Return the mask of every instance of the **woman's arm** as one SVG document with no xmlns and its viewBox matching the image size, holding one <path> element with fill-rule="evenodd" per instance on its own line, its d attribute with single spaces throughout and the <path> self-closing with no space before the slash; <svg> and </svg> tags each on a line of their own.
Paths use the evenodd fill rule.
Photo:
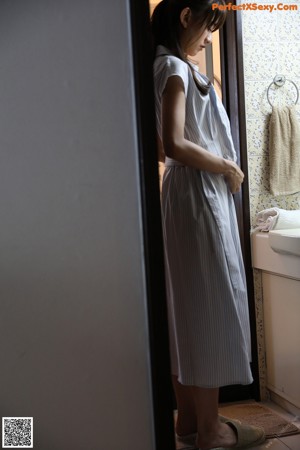
<svg viewBox="0 0 300 450">
<path fill-rule="evenodd" d="M 173 76 L 168 79 L 162 98 L 162 138 L 164 151 L 167 156 L 180 162 L 185 165 L 194 167 L 201 170 L 224 175 L 228 182 L 231 192 L 237 192 L 240 188 L 244 175 L 236 163 L 213 154 L 201 147 L 184 138 L 185 114 L 185 97 L 183 81 L 179 76 Z"/>
</svg>

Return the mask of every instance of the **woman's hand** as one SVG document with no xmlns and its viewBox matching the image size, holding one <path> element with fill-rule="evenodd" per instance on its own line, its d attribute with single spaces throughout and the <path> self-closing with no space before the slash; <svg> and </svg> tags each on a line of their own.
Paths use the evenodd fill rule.
<svg viewBox="0 0 300 450">
<path fill-rule="evenodd" d="M 225 174 L 225 178 L 228 184 L 230 190 L 233 194 L 238 192 L 244 179 L 244 174 L 236 163 L 232 161 L 228 161 L 229 165 L 228 170 Z"/>
</svg>

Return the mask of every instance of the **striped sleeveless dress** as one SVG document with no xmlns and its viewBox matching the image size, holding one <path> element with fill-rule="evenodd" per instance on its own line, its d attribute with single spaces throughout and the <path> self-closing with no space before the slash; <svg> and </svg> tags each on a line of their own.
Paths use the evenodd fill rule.
<svg viewBox="0 0 300 450">
<path fill-rule="evenodd" d="M 249 384 L 253 381 L 250 366 L 251 355 L 250 332 L 246 283 L 233 198 L 223 176 L 181 165 L 178 161 L 166 158 L 162 189 L 162 216 L 164 240 L 166 280 L 171 361 L 172 374 L 177 375 L 179 383 L 206 388 L 211 388 L 235 384 Z M 206 96 L 201 94 L 197 88 L 188 65 L 176 57 L 171 55 L 167 48 L 159 45 L 154 65 L 154 77 L 157 129 L 161 138 L 161 98 L 169 76 L 179 76 L 183 80 L 186 99 L 186 111 L 185 138 L 215 154 L 233 160 L 237 160 L 231 136 L 229 121 L 226 112 L 213 87 Z M 203 75 L 197 74 L 203 82 L 208 80 Z"/>
</svg>

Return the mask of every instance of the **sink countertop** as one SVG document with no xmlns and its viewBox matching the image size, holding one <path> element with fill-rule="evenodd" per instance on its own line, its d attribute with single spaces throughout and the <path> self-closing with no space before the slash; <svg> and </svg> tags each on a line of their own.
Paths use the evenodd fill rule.
<svg viewBox="0 0 300 450">
<path fill-rule="evenodd" d="M 252 266 L 256 268 L 280 275 L 300 280 L 300 257 L 292 254 L 283 254 L 275 252 L 271 247 L 269 241 L 271 232 L 253 232 L 251 235 L 252 259 Z"/>
</svg>

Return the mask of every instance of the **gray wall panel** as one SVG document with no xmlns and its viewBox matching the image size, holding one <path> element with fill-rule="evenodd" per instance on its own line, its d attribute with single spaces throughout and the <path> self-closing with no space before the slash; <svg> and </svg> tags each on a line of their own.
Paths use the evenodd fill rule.
<svg viewBox="0 0 300 450">
<path fill-rule="evenodd" d="M 88 0 L 1 0 L 0 5 L 0 203 L 1 213 L 0 236 L 0 406 L 1 416 L 34 416 L 34 448 L 41 450 L 76 450 L 153 449 L 152 413 L 142 240 L 132 66 L 128 9 L 128 2 Z"/>
</svg>

